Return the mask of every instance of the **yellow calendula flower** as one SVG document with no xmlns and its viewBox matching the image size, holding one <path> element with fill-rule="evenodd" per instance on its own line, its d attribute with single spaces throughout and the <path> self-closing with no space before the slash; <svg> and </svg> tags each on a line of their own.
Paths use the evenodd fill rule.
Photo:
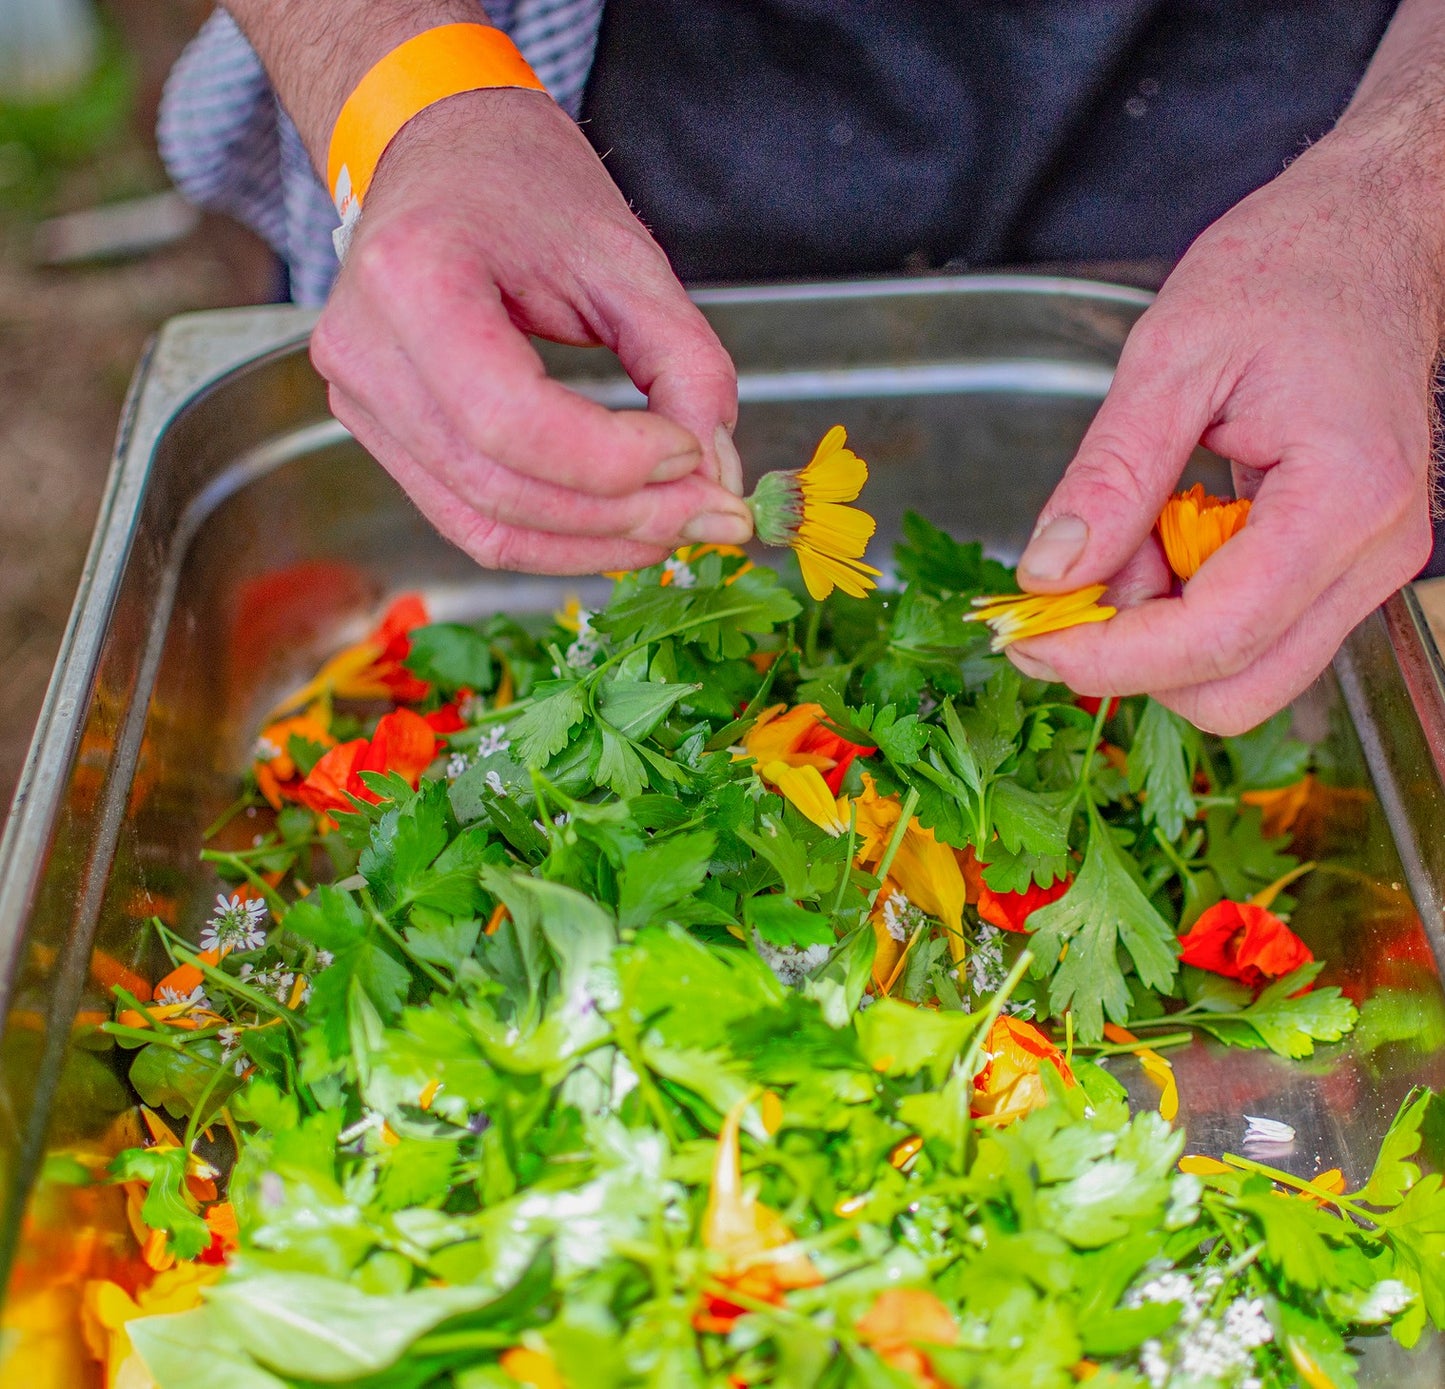
<svg viewBox="0 0 1445 1389">
<path fill-rule="evenodd" d="M 1117 608 L 1097 603 L 1105 591 L 1105 585 L 1093 585 L 1070 593 L 1042 595 L 1027 594 L 980 597 L 973 600 L 974 610 L 964 620 L 984 622 L 993 633 L 991 648 L 996 653 L 1016 641 L 1086 624 L 1104 621 L 1114 616 Z"/>
<path fill-rule="evenodd" d="M 1197 484 L 1188 491 L 1176 494 L 1166 503 L 1157 523 L 1160 539 L 1171 569 L 1182 580 L 1191 579 L 1208 558 L 1245 525 L 1251 506 L 1250 500 L 1221 498 L 1206 494 L 1202 484 Z"/>
<path fill-rule="evenodd" d="M 835 838 L 848 832 L 848 820 L 839 814 L 839 806 L 818 768 L 811 766 L 793 767 L 781 761 L 773 761 L 759 768 L 760 776 L 810 820 Z"/>
<path fill-rule="evenodd" d="M 846 504 L 857 499 L 868 476 L 867 464 L 846 446 L 846 430 L 835 425 L 823 438 L 809 463 L 802 470 L 773 472 L 762 477 L 748 503 L 753 512 L 757 536 L 766 545 L 791 547 L 796 554 L 806 587 L 813 598 L 822 601 L 837 587 L 854 597 L 863 597 L 874 588 L 880 571 L 861 561 L 877 525 L 872 515 Z"/>
</svg>

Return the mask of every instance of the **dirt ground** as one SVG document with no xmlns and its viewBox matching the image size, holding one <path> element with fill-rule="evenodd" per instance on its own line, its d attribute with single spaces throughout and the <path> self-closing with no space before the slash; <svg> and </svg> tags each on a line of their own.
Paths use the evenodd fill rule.
<svg viewBox="0 0 1445 1389">
<path fill-rule="evenodd" d="M 165 186 L 148 135 L 161 82 L 174 55 L 208 9 L 179 0 L 126 0 L 107 9 L 139 64 L 135 108 L 126 137 L 94 167 L 69 168 L 41 207 L 0 212 L 0 497 L 0 772 L 0 822 L 9 804 L 62 635 L 92 530 L 126 386 L 148 336 L 168 317 L 189 310 L 255 302 L 265 297 L 272 273 L 268 255 L 246 232 L 223 219 L 208 219 L 187 240 L 140 260 L 62 270 L 38 270 L 31 263 L 32 227 L 36 213 L 70 211 L 96 203 L 117 186 L 136 191 Z"/>
</svg>

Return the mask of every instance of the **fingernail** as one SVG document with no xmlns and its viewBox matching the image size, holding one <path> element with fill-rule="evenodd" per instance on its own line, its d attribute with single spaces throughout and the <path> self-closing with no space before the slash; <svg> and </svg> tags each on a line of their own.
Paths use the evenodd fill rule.
<svg viewBox="0 0 1445 1389">
<path fill-rule="evenodd" d="M 674 481 L 686 476 L 695 471 L 701 459 L 698 451 L 694 450 L 667 458 L 656 465 L 650 475 L 649 482 L 658 483 Z"/>
<path fill-rule="evenodd" d="M 714 442 L 720 470 L 719 480 L 722 486 L 735 495 L 742 496 L 744 489 L 742 462 L 730 432 L 721 424 L 715 431 Z"/>
<path fill-rule="evenodd" d="M 734 512 L 707 512 L 693 518 L 682 529 L 681 538 L 691 543 L 741 545 L 752 538 L 752 527 L 751 518 Z"/>
<path fill-rule="evenodd" d="M 1088 539 L 1088 527 L 1082 519 L 1068 514 L 1054 518 L 1036 532 L 1020 558 L 1018 568 L 1019 574 L 1045 581 L 1055 581 L 1062 578 L 1082 554 Z"/>
</svg>

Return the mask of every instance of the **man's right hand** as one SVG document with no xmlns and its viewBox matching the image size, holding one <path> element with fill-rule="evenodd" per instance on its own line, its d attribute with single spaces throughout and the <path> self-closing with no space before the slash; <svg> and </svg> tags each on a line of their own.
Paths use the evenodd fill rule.
<svg viewBox="0 0 1445 1389">
<path fill-rule="evenodd" d="M 313 337 L 312 359 L 329 384 L 332 409 L 444 535 L 487 567 L 559 573 L 597 572 L 655 563 L 680 542 L 743 543 L 752 533 L 731 432 L 737 413 L 736 375 L 729 357 L 573 122 L 545 94 L 507 89 L 459 94 L 422 112 L 399 133 L 378 167 L 344 267 Z M 527 336 L 610 348 L 650 403 L 647 411 L 609 411 L 549 379 Z"/>
</svg>

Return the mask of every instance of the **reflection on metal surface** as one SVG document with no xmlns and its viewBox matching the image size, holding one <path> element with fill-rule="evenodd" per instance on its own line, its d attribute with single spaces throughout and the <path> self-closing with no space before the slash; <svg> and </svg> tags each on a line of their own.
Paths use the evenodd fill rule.
<svg viewBox="0 0 1445 1389">
<path fill-rule="evenodd" d="M 327 412 L 324 389 L 304 355 L 310 316 L 274 309 L 199 316 L 172 324 L 139 374 L 72 623 L 0 856 L 0 1199 L 0 1261 L 24 1244 L 17 1276 L 32 1275 L 61 1207 L 47 1184 L 25 1205 L 44 1154 L 97 1143 L 127 1100 L 121 1061 L 93 1026 L 109 1003 L 99 955 L 154 978 L 149 916 L 197 927 L 215 888 L 197 860 L 201 831 L 231 799 L 260 716 L 334 648 L 361 635 L 385 594 L 419 588 L 443 621 L 503 610 L 550 610 L 587 583 L 485 573 L 443 542 Z M 751 473 L 794 465 L 837 418 L 873 469 L 869 498 L 885 547 L 909 506 L 1012 557 L 1090 420 L 1126 334 L 1148 296 L 1102 286 L 992 277 L 969 281 L 715 292 L 699 298 L 739 365 L 745 403 L 736 438 Z M 1301 1063 L 1199 1043 L 1173 1054 L 1191 1152 L 1238 1150 L 1246 1112 L 1290 1126 L 1296 1137 L 1279 1161 L 1306 1177 L 1336 1165 L 1357 1184 L 1402 1096 L 1413 1083 L 1445 1084 L 1445 1000 L 1430 943 L 1445 951 L 1444 709 L 1433 648 L 1409 599 L 1396 599 L 1352 636 L 1335 669 L 1296 706 L 1297 727 L 1320 745 L 1324 787 L 1309 811 L 1310 854 L 1331 860 L 1301 883 L 1293 923 L 1365 1012 L 1354 1040 Z M 548 366 L 577 389 L 607 400 L 632 390 L 597 352 L 546 347 Z M 1375 1384 L 1438 1384 L 1445 1376 L 1431 1354 L 1396 1361 L 1385 1346 L 1366 1379 Z M 1228 485 L 1224 464 L 1200 454 L 1193 474 L 1217 490 Z M 1112 1062 L 1126 1083 L 1140 1082 L 1135 1061 Z"/>
</svg>

